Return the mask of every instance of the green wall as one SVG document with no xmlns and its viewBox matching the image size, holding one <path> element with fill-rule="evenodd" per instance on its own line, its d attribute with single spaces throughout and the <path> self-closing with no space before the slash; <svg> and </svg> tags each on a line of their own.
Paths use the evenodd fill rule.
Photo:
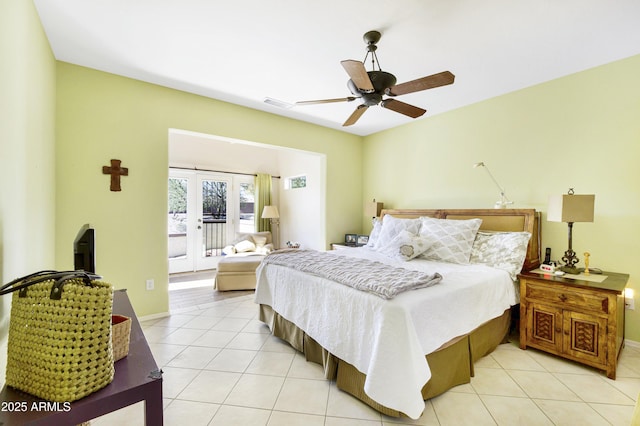
<svg viewBox="0 0 640 426">
<path fill-rule="evenodd" d="M 574 225 L 573 248 L 582 260 L 585 250 L 591 253 L 590 267 L 630 273 L 630 285 L 640 297 L 640 279 L 634 269 L 639 254 L 637 239 L 640 233 L 640 55 L 562 78 L 419 121 L 365 138 L 364 151 L 363 199 L 375 198 L 391 208 L 491 208 L 500 195 L 484 169 L 471 167 L 474 163 L 484 161 L 517 208 L 535 208 L 543 212 L 542 231 L 542 247 L 552 247 L 552 258 L 559 259 L 567 248 L 567 224 L 546 222 L 548 195 L 566 193 L 570 186 L 578 193 L 596 194 L 594 223 L 578 223 Z M 626 338 L 640 342 L 640 308 L 627 312 Z M 363 225 L 370 220 L 363 217 Z"/>
<path fill-rule="evenodd" d="M 65 63 L 59 62 L 57 67 L 56 176 L 56 263 L 59 268 L 72 267 L 72 240 L 83 223 L 91 223 L 96 229 L 97 271 L 118 288 L 126 288 L 139 316 L 168 312 L 167 227 L 168 129 L 175 128 L 321 153 L 327 156 L 327 194 L 326 217 L 327 241 L 340 241 L 345 233 L 361 227 L 362 193 L 362 141 L 361 137 L 186 93 Z M 122 192 L 109 191 L 109 177 L 102 174 L 102 165 L 108 165 L 111 158 L 122 160 L 122 167 L 129 167 L 129 176 L 122 178 Z M 156 290 L 147 292 L 145 285 L 146 279 L 154 279 Z"/>
<path fill-rule="evenodd" d="M 39 269 L 49 269 L 54 266 L 55 214 L 54 153 L 55 81 L 55 61 L 32 2 L 21 0 L 3 0 L 0 4 L 0 284 Z M 4 382 L 6 363 L 6 346 L 11 296 L 0 296 L 0 388 Z"/>
</svg>

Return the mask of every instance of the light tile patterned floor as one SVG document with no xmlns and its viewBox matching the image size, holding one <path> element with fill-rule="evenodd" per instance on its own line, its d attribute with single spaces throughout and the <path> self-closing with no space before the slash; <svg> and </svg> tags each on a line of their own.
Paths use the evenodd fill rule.
<svg viewBox="0 0 640 426">
<path fill-rule="evenodd" d="M 215 425 L 324 426 L 413 424 L 428 425 L 629 425 L 636 399 L 640 391 L 640 348 L 627 346 L 621 353 L 617 381 L 609 380 L 603 373 L 532 349 L 520 350 L 516 342 L 501 345 L 491 354 L 476 363 L 476 374 L 470 384 L 462 385 L 428 401 L 422 418 L 416 421 L 395 419 L 383 416 L 336 388 L 335 383 L 326 381 L 319 366 L 308 362 L 287 344 L 271 336 L 267 327 L 257 320 L 257 308 L 250 294 L 183 309 L 166 318 L 143 322 L 143 327 L 157 362 L 164 370 L 165 425 Z M 138 404 L 92 421 L 92 425 L 143 425 L 142 405 Z"/>
</svg>

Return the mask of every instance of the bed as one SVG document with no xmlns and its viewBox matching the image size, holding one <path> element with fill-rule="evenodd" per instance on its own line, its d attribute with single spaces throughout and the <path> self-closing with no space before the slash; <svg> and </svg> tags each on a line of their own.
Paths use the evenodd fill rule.
<svg viewBox="0 0 640 426">
<path fill-rule="evenodd" d="M 439 209 L 435 210 L 384 210 L 379 223 L 371 234 L 370 247 L 356 248 L 321 254 L 336 265 L 353 262 L 355 276 L 345 272 L 346 280 L 270 260 L 258 267 L 255 300 L 260 306 L 260 320 L 268 325 L 273 334 L 305 354 L 306 359 L 323 365 L 326 379 L 336 380 L 337 386 L 384 414 L 418 418 L 424 409 L 424 401 L 460 384 L 468 383 L 473 375 L 473 362 L 491 352 L 507 337 L 510 326 L 511 308 L 519 302 L 514 271 L 509 271 L 494 262 L 489 267 L 484 260 L 479 240 L 527 235 L 520 260 L 523 270 L 533 269 L 540 264 L 539 215 L 533 209 Z M 430 277 L 435 283 L 400 293 L 390 298 L 353 288 L 337 281 L 358 281 L 358 271 L 373 264 L 369 262 L 385 265 L 396 272 Z M 433 237 L 443 229 L 423 229 L 436 225 L 453 234 L 456 229 L 474 227 L 472 263 L 459 263 L 429 252 L 448 236 Z M 430 247 L 420 256 L 407 261 L 407 257 L 389 256 L 385 248 L 397 245 L 389 242 L 408 237 L 413 236 L 413 248 L 422 250 L 420 243 Z M 385 244 L 375 248 L 375 240 Z"/>
</svg>

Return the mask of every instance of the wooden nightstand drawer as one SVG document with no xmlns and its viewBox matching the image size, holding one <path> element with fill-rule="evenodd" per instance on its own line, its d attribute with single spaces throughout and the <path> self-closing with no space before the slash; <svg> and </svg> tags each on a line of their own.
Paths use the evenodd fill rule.
<svg viewBox="0 0 640 426">
<path fill-rule="evenodd" d="M 573 288 L 568 288 L 564 286 L 553 287 L 548 284 L 538 283 L 534 281 L 527 281 L 527 292 L 526 297 L 530 299 L 552 303 L 560 303 L 567 307 L 574 307 L 598 313 L 609 314 L 609 299 L 606 294 L 583 291 Z"/>
</svg>

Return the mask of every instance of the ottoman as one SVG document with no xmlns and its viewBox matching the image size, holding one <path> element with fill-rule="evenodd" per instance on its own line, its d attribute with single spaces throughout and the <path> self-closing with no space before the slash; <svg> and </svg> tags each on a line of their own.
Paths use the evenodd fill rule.
<svg viewBox="0 0 640 426">
<path fill-rule="evenodd" d="M 250 255 L 248 256 L 225 256 L 219 262 L 214 287 L 217 291 L 240 290 L 250 290 L 256 288 L 256 270 L 265 256 L 259 255 Z"/>
</svg>

